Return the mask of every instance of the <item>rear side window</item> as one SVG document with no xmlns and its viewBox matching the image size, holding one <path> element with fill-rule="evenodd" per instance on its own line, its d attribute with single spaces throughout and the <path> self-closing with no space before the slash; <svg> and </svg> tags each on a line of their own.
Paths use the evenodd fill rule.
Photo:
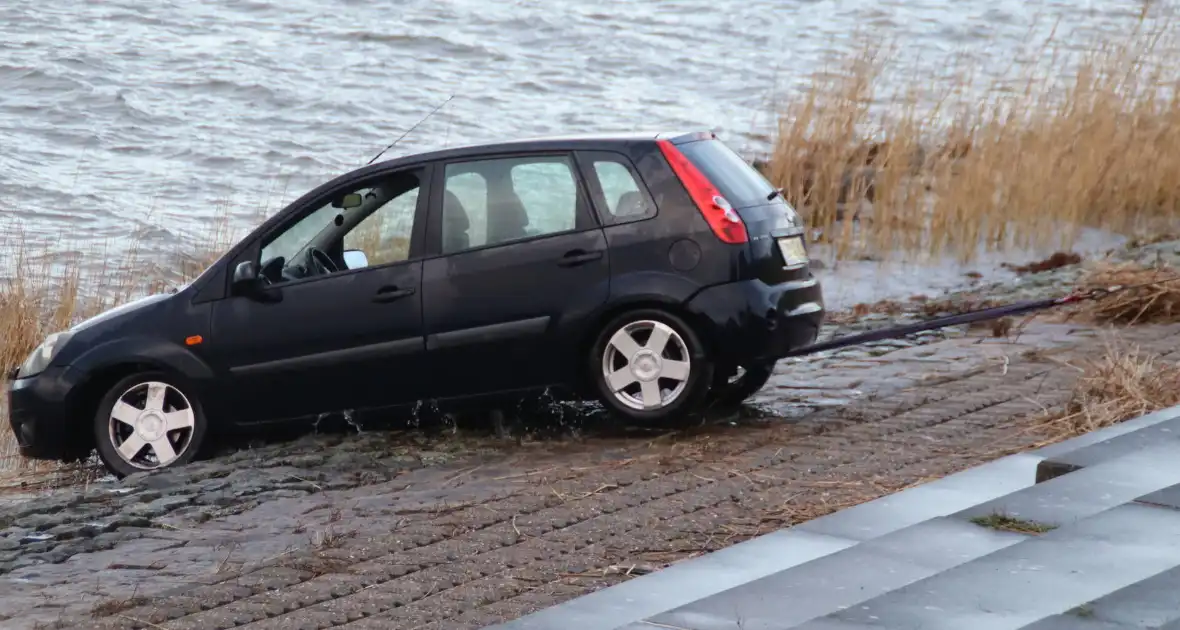
<svg viewBox="0 0 1180 630">
<path fill-rule="evenodd" d="M 590 181 L 590 186 L 603 222 L 607 224 L 615 224 L 647 218 L 655 215 L 655 206 L 635 173 L 624 156 L 607 152 L 581 152 L 578 157 Z"/>
<path fill-rule="evenodd" d="M 775 189 L 765 178 L 720 140 L 711 139 L 691 142 L 675 147 L 681 152 L 712 182 L 735 209 L 766 204 Z"/>
</svg>

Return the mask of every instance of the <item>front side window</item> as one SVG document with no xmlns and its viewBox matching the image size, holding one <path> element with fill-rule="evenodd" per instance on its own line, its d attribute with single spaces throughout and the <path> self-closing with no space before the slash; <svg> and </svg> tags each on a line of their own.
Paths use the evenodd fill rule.
<svg viewBox="0 0 1180 630">
<path fill-rule="evenodd" d="M 264 241 L 260 256 L 261 274 L 272 283 L 276 283 L 341 272 L 360 267 L 387 264 L 407 260 L 410 252 L 410 242 L 421 183 L 421 171 L 408 171 L 378 177 L 336 192 L 317 208 Z"/>
<path fill-rule="evenodd" d="M 451 163 L 445 169 L 444 196 L 442 210 L 442 250 L 444 254 L 538 236 L 565 232 L 582 227 L 579 188 L 572 161 L 566 156 L 532 156 Z"/>
</svg>

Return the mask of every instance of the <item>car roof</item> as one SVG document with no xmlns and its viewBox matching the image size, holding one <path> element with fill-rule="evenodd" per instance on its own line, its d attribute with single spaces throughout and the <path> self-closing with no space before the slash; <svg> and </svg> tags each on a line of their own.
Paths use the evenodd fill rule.
<svg viewBox="0 0 1180 630">
<path fill-rule="evenodd" d="M 694 131 L 644 131 L 605 133 L 587 133 L 531 137 L 476 143 L 403 155 L 378 161 L 374 165 L 394 166 L 398 164 L 459 158 L 499 152 L 561 150 L 565 150 L 621 143 L 619 144 L 665 139 L 678 143 L 693 139 L 700 139 L 716 136 L 710 131 L 692 130 Z"/>
</svg>

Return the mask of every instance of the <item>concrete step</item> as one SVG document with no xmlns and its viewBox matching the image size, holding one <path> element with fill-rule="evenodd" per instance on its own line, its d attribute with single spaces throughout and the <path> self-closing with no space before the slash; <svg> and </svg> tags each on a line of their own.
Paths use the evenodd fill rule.
<svg viewBox="0 0 1180 630">
<path fill-rule="evenodd" d="M 800 630 L 943 628 L 969 630 L 1014 630 L 1035 624 L 1084 606 L 1180 566 L 1180 511 L 1132 502 L 1025 541 L 841 611 L 795 627 Z M 772 622 L 760 625 L 745 623 L 746 630 L 790 627 Z"/>
<path fill-rule="evenodd" d="M 1145 494 L 1154 493 L 1180 483 L 1180 442 L 1172 441 L 1107 462 L 958 511 L 946 517 L 933 519 L 864 541 L 860 544 L 646 619 L 649 625 L 696 630 L 709 630 L 731 624 L 736 613 L 743 618 L 743 628 L 790 628 L 859 604 L 986 557 L 1025 540 L 1030 534 L 1016 534 L 977 524 L 973 519 L 1004 515 L 1056 528 L 1081 522 L 1132 502 Z M 797 529 L 832 535 L 840 530 L 816 521 Z M 861 532 L 845 518 L 833 521 L 852 533 Z"/>
<path fill-rule="evenodd" d="M 963 519 L 983 518 L 998 514 L 1036 522 L 1061 526 L 1096 515 L 1104 511 L 1180 484 L 1180 440 L 1157 440 L 1150 445 L 1109 458 L 1104 458 L 1076 471 L 976 505 L 954 514 Z"/>
<path fill-rule="evenodd" d="M 1180 622 L 1180 566 L 1168 570 L 1089 602 L 1081 604 L 1067 611 L 1027 625 L 1022 630 L 1121 630 L 1157 628 Z"/>
<path fill-rule="evenodd" d="M 1180 439 L 1180 408 L 1169 408 L 1119 425 L 1044 448 L 1034 453 L 1043 458 L 1037 467 L 1036 482 L 1040 483 L 1085 467 L 1125 455 L 1163 440 Z"/>
<path fill-rule="evenodd" d="M 491 628 L 498 630 L 609 630 L 662 613 L 851 548 L 865 541 L 889 535 L 1032 485 L 1038 457 L 1014 455 L 790 528 L 780 530 L 614 586 Z"/>
<path fill-rule="evenodd" d="M 1133 502 L 1151 496 L 1167 505 L 1172 486 L 1180 483 L 1180 440 L 1158 438 L 1180 428 L 1172 424 L 1154 433 L 1156 440 L 1133 438 L 1124 444 L 1152 443 L 1151 448 L 1107 447 L 1106 456 L 1036 485 L 1039 464 L 1180 418 L 1179 406 L 1028 453 L 1017 454 L 664 569 L 491 628 L 498 630 L 613 630 L 626 627 L 652 630 L 667 622 L 670 628 L 735 628 L 735 603 L 749 608 L 740 628 L 787 628 L 786 621 L 808 622 L 823 615 L 824 624 L 861 623 L 832 617 L 842 605 L 850 610 L 913 588 L 1034 541 L 1020 542 L 1020 535 L 986 530 L 970 520 L 998 513 L 1059 526 L 1044 537 L 1053 537 L 1113 512 L 1131 510 L 1172 511 Z M 1039 621 L 1045 613 L 1020 623 Z"/>
</svg>

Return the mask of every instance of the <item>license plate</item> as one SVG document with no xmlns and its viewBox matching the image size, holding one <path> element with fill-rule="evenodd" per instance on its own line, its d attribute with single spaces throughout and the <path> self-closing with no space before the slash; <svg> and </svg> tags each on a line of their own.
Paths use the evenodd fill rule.
<svg viewBox="0 0 1180 630">
<path fill-rule="evenodd" d="M 784 261 L 785 265 L 789 267 L 799 266 L 809 262 L 808 256 L 802 238 L 798 236 L 778 238 L 777 242 Z"/>
</svg>

